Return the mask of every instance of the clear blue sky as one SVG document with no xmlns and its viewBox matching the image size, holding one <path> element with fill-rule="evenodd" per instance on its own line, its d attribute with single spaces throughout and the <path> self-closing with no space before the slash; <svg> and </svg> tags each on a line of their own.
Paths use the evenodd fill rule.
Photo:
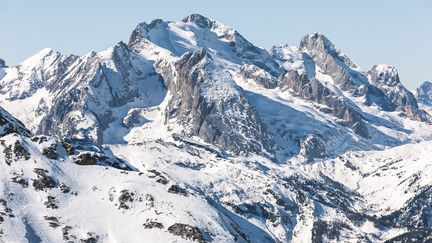
<svg viewBox="0 0 432 243">
<path fill-rule="evenodd" d="M 257 45 L 268 48 L 275 44 L 287 43 L 293 45 L 298 45 L 299 41 L 307 32 L 322 32 L 366 71 L 375 63 L 388 63 L 396 66 L 403 81 L 409 88 L 413 88 L 424 80 L 432 80 L 432 0 L 359 0 L 299 1 L 275 0 L 259 1 L 225 0 L 209 1 L 187 0 L 178 1 L 156 0 L 151 1 L 125 0 L 121 1 L 101 0 L 54 0 L 32 1 L 4 0 L 0 4 L 0 56 L 10 65 L 17 64 L 46 46 L 64 53 L 84 54 L 92 50 L 99 51 L 111 46 L 120 41 L 127 41 L 134 27 L 140 22 L 161 18 L 165 20 L 178 20 L 192 13 L 199 13 L 235 28 L 249 40 Z"/>
</svg>

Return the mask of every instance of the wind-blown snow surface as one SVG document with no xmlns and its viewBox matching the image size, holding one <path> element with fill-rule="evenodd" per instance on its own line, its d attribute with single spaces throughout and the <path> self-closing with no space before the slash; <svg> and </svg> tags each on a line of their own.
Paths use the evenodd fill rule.
<svg viewBox="0 0 432 243">
<path fill-rule="evenodd" d="M 432 129 L 430 115 L 422 110 L 430 90 L 425 84 L 421 97 L 410 92 L 403 86 L 394 67 L 384 64 L 376 65 L 366 73 L 320 33 L 306 35 L 298 46 L 278 45 L 267 51 L 250 43 L 235 30 L 194 13 L 181 21 L 157 20 L 139 24 L 132 34 L 128 45 L 122 43 L 103 51 L 82 56 L 65 55 L 46 48 L 16 67 L 0 67 L 0 116 L 0 239 L 7 242 L 237 242 L 384 242 L 428 241 L 432 237 L 430 160 Z"/>
</svg>

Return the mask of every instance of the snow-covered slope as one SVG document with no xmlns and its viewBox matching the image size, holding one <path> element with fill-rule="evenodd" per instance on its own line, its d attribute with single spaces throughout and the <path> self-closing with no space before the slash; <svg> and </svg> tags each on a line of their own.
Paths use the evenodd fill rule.
<svg viewBox="0 0 432 243">
<path fill-rule="evenodd" d="M 220 23 L 209 19 L 198 14 L 193 14 L 180 21 L 173 21 L 153 20 L 150 24 L 144 23 L 139 24 L 132 34 L 129 43 L 132 50 L 151 56 L 149 46 L 155 45 L 174 56 L 180 56 L 189 51 L 197 50 L 203 48 L 213 56 L 217 56 L 237 64 L 253 64 L 275 75 L 280 75 L 282 70 L 279 66 L 267 51 L 254 45 L 248 41 L 239 33 L 235 30 Z"/>
<path fill-rule="evenodd" d="M 430 116 L 425 109 L 432 85 L 424 84 L 414 95 L 404 87 L 395 68 L 385 64 L 376 65 L 366 73 L 321 33 L 307 34 L 298 46 L 276 45 L 269 51 L 253 45 L 234 29 L 195 13 L 179 21 L 156 20 L 137 25 L 127 45 L 121 42 L 106 50 L 81 56 L 62 54 L 46 48 L 15 67 L 0 66 L 0 111 L 0 239 L 9 242 L 191 242 L 392 242 L 412 240 L 427 242 L 431 237 L 430 196 L 432 181 L 429 177 L 432 129 Z"/>
<path fill-rule="evenodd" d="M 2 137 L 1 170 L 1 219 L 2 238 L 10 242 L 45 242 L 74 241 L 106 242 L 117 241 L 140 242 L 144 239 L 152 242 L 183 241 L 210 242 L 231 242 L 235 241 L 270 242 L 284 241 L 301 242 L 341 241 L 348 242 L 387 240 L 407 233 L 412 237 L 428 233 L 423 222 L 430 222 L 428 211 L 421 203 L 431 182 L 428 176 L 430 143 L 407 145 L 387 151 L 347 153 L 335 159 L 302 164 L 301 160 L 293 159 L 284 164 L 277 164 L 264 158 L 225 158 L 215 151 L 203 145 L 182 141 L 171 143 L 159 141 L 136 144 L 103 146 L 90 151 L 81 144 L 58 142 L 50 137 L 40 136 L 28 138 L 15 134 L 10 134 Z M 405 191 L 401 197 L 400 191 Z"/>
</svg>

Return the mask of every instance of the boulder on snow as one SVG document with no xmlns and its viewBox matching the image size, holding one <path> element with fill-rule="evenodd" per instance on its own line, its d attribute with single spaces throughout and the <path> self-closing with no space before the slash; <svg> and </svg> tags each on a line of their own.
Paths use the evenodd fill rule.
<svg viewBox="0 0 432 243">
<path fill-rule="evenodd" d="M 171 234 L 176 235 L 188 240 L 196 241 L 202 243 L 206 242 L 205 241 L 203 236 L 199 229 L 196 227 L 191 226 L 186 224 L 179 223 L 175 223 L 168 228 L 168 230 Z"/>
</svg>

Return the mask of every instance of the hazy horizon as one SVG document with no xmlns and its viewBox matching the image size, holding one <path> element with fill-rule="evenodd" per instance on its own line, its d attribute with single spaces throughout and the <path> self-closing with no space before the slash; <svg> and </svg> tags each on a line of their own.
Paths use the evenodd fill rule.
<svg viewBox="0 0 432 243">
<path fill-rule="evenodd" d="M 137 24 L 159 18 L 166 20 L 179 20 L 193 13 L 198 13 L 236 29 L 251 42 L 268 50 L 272 45 L 281 44 L 298 45 L 301 38 L 308 33 L 319 32 L 324 34 L 340 49 L 367 72 L 375 63 L 387 63 L 397 67 L 403 83 L 411 90 L 424 81 L 432 79 L 432 74 L 428 71 L 431 66 L 432 47 L 430 43 L 432 36 L 432 1 L 422 1 L 409 2 L 401 1 L 367 1 L 347 3 L 341 0 L 326 2 L 311 1 L 307 3 L 280 1 L 269 2 L 264 6 L 258 1 L 250 1 L 246 4 L 239 2 L 222 1 L 205 3 L 195 3 L 190 0 L 179 3 L 170 3 L 166 0 L 155 3 L 146 3 L 139 1 L 129 1 L 121 3 L 106 1 L 96 1 L 88 2 L 81 0 L 68 3 L 49 0 L 42 3 L 38 2 L 23 3 L 15 2 L 2 3 L 0 18 L 4 35 L 0 39 L 0 56 L 10 65 L 16 65 L 44 48 L 51 48 L 62 53 L 82 55 L 91 51 L 100 51 L 114 45 L 120 41 L 127 42 L 130 35 Z"/>
</svg>

